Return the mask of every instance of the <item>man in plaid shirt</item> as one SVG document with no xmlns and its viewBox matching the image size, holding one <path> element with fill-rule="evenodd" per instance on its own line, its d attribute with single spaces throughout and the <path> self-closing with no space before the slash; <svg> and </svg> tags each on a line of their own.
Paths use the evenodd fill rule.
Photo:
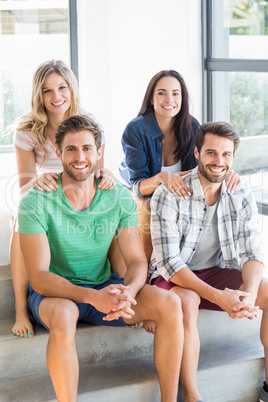
<svg viewBox="0 0 268 402">
<path fill-rule="evenodd" d="M 184 325 L 185 337 L 180 381 L 183 389 L 185 402 L 194 402 L 203 400 L 197 388 L 197 370 L 200 344 L 197 327 L 198 308 L 227 311 L 230 318 L 236 319 L 244 317 L 254 319 L 258 314 L 259 307 L 264 310 L 261 329 L 261 338 L 265 351 L 266 360 L 265 364 L 266 376 L 263 389 L 261 390 L 260 401 L 268 402 L 268 321 L 265 312 L 268 308 L 268 281 L 263 278 L 263 257 L 257 208 L 253 195 L 243 184 L 231 193 L 226 191 L 225 179 L 231 170 L 236 150 L 239 144 L 239 136 L 229 124 L 221 122 L 203 124 L 197 132 L 195 140 L 195 155 L 200 165 L 184 178 L 191 194 L 183 199 L 172 193 L 163 185 L 157 188 L 151 200 L 151 231 L 153 247 L 153 253 L 150 264 L 149 276 L 151 284 L 175 292 L 181 299 L 184 317 Z"/>
</svg>

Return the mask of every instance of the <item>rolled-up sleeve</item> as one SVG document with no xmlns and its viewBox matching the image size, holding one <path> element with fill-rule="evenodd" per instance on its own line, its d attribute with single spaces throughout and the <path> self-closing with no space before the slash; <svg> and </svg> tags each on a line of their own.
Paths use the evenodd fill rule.
<svg viewBox="0 0 268 402">
<path fill-rule="evenodd" d="M 150 158 L 148 155 L 145 143 L 144 142 L 144 136 L 142 135 L 136 122 L 131 121 L 127 126 L 124 131 L 122 138 L 122 145 L 125 157 L 124 163 L 120 168 L 120 173 L 123 178 L 131 187 L 133 192 L 136 196 L 140 198 L 145 197 L 140 193 L 139 186 L 141 181 L 152 176 L 149 168 L 150 162 Z"/>
<path fill-rule="evenodd" d="M 176 202 L 176 196 L 172 194 L 162 185 L 157 188 L 151 200 L 151 233 L 154 252 L 154 256 L 156 260 L 157 268 L 158 273 L 165 278 L 168 282 L 174 274 L 182 268 L 186 266 L 185 262 L 182 259 L 180 253 L 181 233 L 177 223 L 178 219 L 178 210 Z"/>
</svg>

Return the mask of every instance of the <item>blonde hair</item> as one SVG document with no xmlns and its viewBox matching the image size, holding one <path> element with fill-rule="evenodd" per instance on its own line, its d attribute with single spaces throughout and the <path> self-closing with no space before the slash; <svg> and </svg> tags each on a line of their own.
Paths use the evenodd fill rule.
<svg viewBox="0 0 268 402">
<path fill-rule="evenodd" d="M 43 163 L 44 163 L 47 155 L 46 144 L 46 130 L 48 123 L 48 117 L 44 105 L 43 100 L 42 87 L 46 78 L 52 73 L 56 73 L 62 76 L 68 84 L 71 94 L 71 105 L 68 111 L 68 117 L 79 114 L 80 104 L 78 85 L 75 75 L 66 65 L 62 60 L 50 60 L 42 63 L 35 72 L 33 78 L 32 92 L 31 109 L 31 113 L 25 115 L 20 118 L 17 128 L 19 130 L 30 130 L 33 137 L 36 141 L 38 145 L 44 153 L 44 158 Z"/>
</svg>

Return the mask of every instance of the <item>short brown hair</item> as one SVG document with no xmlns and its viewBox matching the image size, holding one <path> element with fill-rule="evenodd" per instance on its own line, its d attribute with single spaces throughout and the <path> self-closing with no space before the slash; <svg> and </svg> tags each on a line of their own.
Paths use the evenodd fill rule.
<svg viewBox="0 0 268 402">
<path fill-rule="evenodd" d="M 201 125 L 197 131 L 195 138 L 195 146 L 196 146 L 199 154 L 204 143 L 206 133 L 210 133 L 220 137 L 224 137 L 229 139 L 233 141 L 234 145 L 234 154 L 237 149 L 239 145 L 240 141 L 240 137 L 231 125 L 225 122 L 214 122 L 210 123 L 205 123 Z"/>
<path fill-rule="evenodd" d="M 59 126 L 57 131 L 55 135 L 55 142 L 56 146 L 60 149 L 62 141 L 67 133 L 77 133 L 81 131 L 86 130 L 91 131 L 94 137 L 97 149 L 99 149 L 101 145 L 102 133 L 97 123 L 88 116 L 84 115 L 75 115 L 77 116 L 72 116 L 67 119 Z"/>
</svg>

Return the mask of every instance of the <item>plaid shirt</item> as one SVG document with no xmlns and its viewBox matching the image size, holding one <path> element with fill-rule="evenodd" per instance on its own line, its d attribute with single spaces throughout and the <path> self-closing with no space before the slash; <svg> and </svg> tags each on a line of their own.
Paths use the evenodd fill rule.
<svg viewBox="0 0 268 402">
<path fill-rule="evenodd" d="M 153 252 L 149 269 L 149 276 L 150 280 L 161 275 L 168 281 L 178 271 L 190 262 L 194 254 L 205 224 L 207 207 L 204 195 L 199 179 L 196 167 L 191 173 L 184 177 L 186 183 L 192 195 L 186 200 L 181 199 L 176 195 L 171 194 L 164 185 L 159 186 L 154 193 L 151 202 L 151 232 L 153 247 Z M 222 256 L 221 268 L 241 269 L 246 262 L 252 260 L 264 261 L 261 243 L 260 228 L 256 203 L 252 194 L 243 184 L 231 194 L 226 191 L 225 182 L 223 182 L 217 210 L 218 224 L 218 231 Z"/>
</svg>

